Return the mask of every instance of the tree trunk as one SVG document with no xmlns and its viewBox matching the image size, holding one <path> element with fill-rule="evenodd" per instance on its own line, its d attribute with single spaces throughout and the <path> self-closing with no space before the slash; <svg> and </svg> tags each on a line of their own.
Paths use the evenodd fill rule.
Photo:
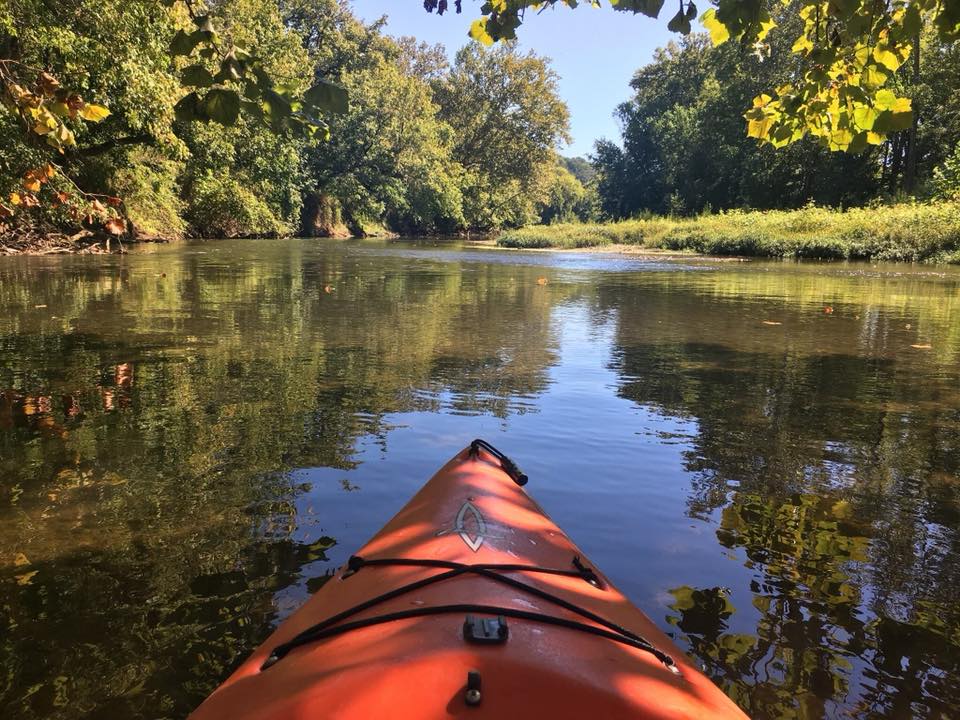
<svg viewBox="0 0 960 720">
<path fill-rule="evenodd" d="M 917 175 L 918 155 L 918 129 L 919 109 L 916 102 L 916 97 L 913 98 L 913 116 L 912 125 L 909 132 L 906 165 L 903 188 L 905 192 L 913 194 L 915 188 Z M 913 79 L 913 88 L 917 88 L 920 76 L 920 38 L 919 33 L 914 38 Z"/>
</svg>

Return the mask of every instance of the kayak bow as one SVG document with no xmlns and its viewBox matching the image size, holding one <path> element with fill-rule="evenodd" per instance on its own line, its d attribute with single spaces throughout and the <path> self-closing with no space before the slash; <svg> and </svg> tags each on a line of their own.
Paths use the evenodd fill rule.
<svg viewBox="0 0 960 720">
<path fill-rule="evenodd" d="M 527 479 L 509 459 L 480 439 L 453 457 L 343 568 L 286 621 L 192 714 L 193 720 L 280 720 L 334 718 L 339 720 L 477 718 L 536 720 L 540 718 L 745 718 L 737 706 L 693 666 L 662 632 L 599 572 L 521 487 Z"/>
</svg>

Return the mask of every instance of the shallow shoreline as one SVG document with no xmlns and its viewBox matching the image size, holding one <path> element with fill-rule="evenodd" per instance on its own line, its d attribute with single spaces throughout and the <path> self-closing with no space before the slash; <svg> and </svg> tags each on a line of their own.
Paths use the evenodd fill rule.
<svg viewBox="0 0 960 720">
<path fill-rule="evenodd" d="M 539 253 L 555 254 L 561 253 L 626 255 L 635 257 L 669 261 L 689 261 L 694 260 L 721 263 L 731 263 L 748 262 L 770 258 L 739 256 L 726 256 L 705 254 L 690 250 L 679 251 L 635 245 L 614 243 L 602 245 L 579 247 L 543 247 L 527 248 L 498 246 L 496 238 L 479 241 L 470 241 L 470 245 L 475 248 L 510 252 Z"/>
</svg>

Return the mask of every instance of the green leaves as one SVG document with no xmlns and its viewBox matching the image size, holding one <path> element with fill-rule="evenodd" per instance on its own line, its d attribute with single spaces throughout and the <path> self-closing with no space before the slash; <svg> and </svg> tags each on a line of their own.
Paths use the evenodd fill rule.
<svg viewBox="0 0 960 720">
<path fill-rule="evenodd" d="M 677 32 L 686 35 L 690 33 L 691 29 L 691 22 L 696 16 L 696 7 L 693 2 L 689 2 L 686 8 L 681 8 L 673 18 L 668 22 L 668 29 L 673 32 Z"/>
<path fill-rule="evenodd" d="M 295 102 L 290 88 L 278 86 L 259 60 L 236 43 L 224 49 L 220 47 L 213 19 L 207 14 L 195 18 L 196 30 L 189 34 L 179 29 L 171 41 L 170 50 L 172 56 L 191 56 L 196 50 L 201 61 L 185 67 L 180 76 L 182 86 L 186 88 L 209 89 L 204 95 L 193 89 L 174 106 L 175 117 L 179 122 L 211 121 L 227 126 L 235 125 L 242 110 L 255 122 L 267 122 L 275 132 L 289 131 L 310 138 L 329 136 L 329 127 L 314 116 L 321 113 L 342 114 L 348 111 L 348 98 L 346 90 L 337 85 L 321 79 L 305 93 L 302 102 Z M 210 68 L 219 55 L 218 68 L 215 75 Z"/>
<path fill-rule="evenodd" d="M 210 72 L 202 65 L 196 64 L 184 69 L 181 75 L 181 84 L 185 86 L 191 86 L 205 88 L 214 85 L 214 79 Z"/>
<path fill-rule="evenodd" d="M 203 114 L 199 96 L 197 92 L 191 92 L 179 100 L 174 107 L 174 112 L 176 120 L 183 122 L 191 122 L 195 120 L 206 119 Z"/>
<path fill-rule="evenodd" d="M 748 111 L 748 135 L 781 146 L 812 134 L 833 150 L 880 142 L 884 133 L 911 126 L 913 112 L 904 101 L 895 109 L 873 109 L 877 104 L 876 92 L 884 88 L 909 58 L 915 41 L 927 28 L 934 29 L 944 43 L 960 39 L 960 2 L 940 0 L 899 0 L 878 5 L 874 0 L 802 0 L 783 12 L 796 13 L 804 28 L 792 42 L 792 51 L 800 60 L 794 90 L 789 98 L 780 98 L 774 91 L 763 104 Z M 714 0 L 714 6 L 702 14 L 701 21 L 716 46 L 733 38 L 762 58 L 770 54 L 765 38 L 777 27 L 770 15 L 770 4 L 759 0 Z M 481 9 L 483 16 L 472 24 L 470 36 L 485 44 L 514 36 L 525 9 L 539 7 L 543 0 L 488 0 Z M 658 17 L 664 6 L 663 0 L 608 0 L 615 10 Z M 681 0 L 679 9 L 666 25 L 673 32 L 689 34 L 697 11 L 694 3 Z M 550 3 L 576 7 L 576 0 L 558 0 Z"/>
<path fill-rule="evenodd" d="M 321 79 L 304 94 L 304 102 L 307 106 L 335 114 L 345 114 L 348 109 L 348 95 L 345 89 L 339 86 Z"/>
<path fill-rule="evenodd" d="M 99 122 L 107 117 L 111 114 L 108 108 L 99 105 L 87 103 L 81 108 L 78 113 L 80 117 L 89 122 Z"/>
<path fill-rule="evenodd" d="M 691 27 L 690 21 L 686 19 L 686 17 L 683 11 L 679 11 L 668 23 L 668 29 L 672 32 L 677 32 L 685 35 L 690 33 Z"/>
<path fill-rule="evenodd" d="M 711 40 L 715 46 L 719 45 L 727 41 L 730 37 L 730 33 L 725 25 L 717 19 L 715 10 L 712 8 L 704 12 L 701 21 L 710 34 Z"/>
<path fill-rule="evenodd" d="M 238 93 L 233 90 L 216 88 L 209 91 L 203 101 L 202 107 L 206 117 L 222 125 L 231 126 L 236 123 L 240 109 L 240 98 Z"/>
<path fill-rule="evenodd" d="M 665 0 L 610 0 L 613 8 L 620 11 L 639 13 L 654 18 L 658 17 Z"/>
<path fill-rule="evenodd" d="M 178 56 L 185 56 L 190 55 L 199 43 L 204 39 L 202 35 L 196 32 L 189 34 L 189 35 L 182 30 L 178 30 L 170 44 L 170 54 L 175 57 Z"/>
<path fill-rule="evenodd" d="M 492 45 L 495 41 L 494 37 L 487 29 L 488 22 L 487 18 L 481 18 L 472 22 L 469 31 L 469 36 L 473 39 L 488 47 Z"/>
</svg>

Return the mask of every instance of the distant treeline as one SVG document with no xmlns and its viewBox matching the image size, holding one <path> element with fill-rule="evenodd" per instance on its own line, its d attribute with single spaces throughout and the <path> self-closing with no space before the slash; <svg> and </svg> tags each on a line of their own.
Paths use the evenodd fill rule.
<svg viewBox="0 0 960 720">
<path fill-rule="evenodd" d="M 922 198 L 955 198 L 960 190 L 960 43 L 943 44 L 932 30 L 918 39 L 919 66 L 912 61 L 898 71 L 895 90 L 913 99 L 916 127 L 889 135 L 885 141 L 858 154 L 831 152 L 808 139 L 778 150 L 746 139 L 743 111 L 760 92 L 790 81 L 796 70 L 796 59 L 785 39 L 799 34 L 777 33 L 771 46 L 757 49 L 727 43 L 714 48 L 706 35 L 693 35 L 656 52 L 653 62 L 637 71 L 631 83 L 634 95 L 615 110 L 622 127 L 622 142 L 598 141 L 591 157 L 601 219 L 625 219 L 646 213 L 684 215 L 724 209 L 790 209 L 813 203 L 835 207 L 860 206 L 877 199 Z M 788 8 L 777 19 L 782 23 L 800 22 Z"/>
</svg>

